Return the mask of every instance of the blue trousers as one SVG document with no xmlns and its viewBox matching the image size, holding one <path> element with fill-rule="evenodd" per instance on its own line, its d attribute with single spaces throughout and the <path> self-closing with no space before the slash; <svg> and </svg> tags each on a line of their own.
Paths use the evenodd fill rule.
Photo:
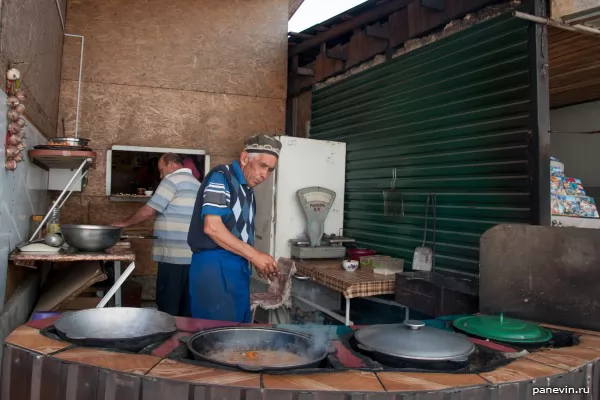
<svg viewBox="0 0 600 400">
<path fill-rule="evenodd" d="M 193 318 L 240 322 L 251 322 L 250 299 L 250 282 L 251 270 L 247 260 L 231 252 L 221 249 L 208 250 L 193 254 L 190 268 L 189 279 L 191 314 Z"/>
<path fill-rule="evenodd" d="M 189 271 L 190 265 L 174 264 L 159 262 L 156 284 L 156 302 L 158 310 L 176 316 L 189 317 Z"/>
</svg>

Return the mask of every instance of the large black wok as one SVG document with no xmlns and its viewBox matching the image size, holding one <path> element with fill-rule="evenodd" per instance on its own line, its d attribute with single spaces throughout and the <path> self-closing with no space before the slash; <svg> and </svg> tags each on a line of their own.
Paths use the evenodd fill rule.
<svg viewBox="0 0 600 400">
<path fill-rule="evenodd" d="M 247 327 L 226 327 L 206 330 L 197 333 L 186 339 L 188 349 L 196 360 L 209 362 L 253 372 L 296 369 L 316 367 L 326 358 L 328 354 L 334 352 L 334 348 L 328 346 L 328 341 L 324 338 L 316 339 L 313 335 L 271 328 Z M 240 352 L 258 352 L 265 351 L 275 351 L 290 352 L 302 356 L 303 361 L 295 364 L 277 365 L 277 363 L 269 365 L 256 365 L 228 362 L 215 357 L 215 354 L 225 351 Z"/>
<path fill-rule="evenodd" d="M 134 351 L 138 351 L 151 344 L 164 341 L 176 331 L 175 317 L 159 311 L 148 309 L 120 307 L 112 307 L 110 308 L 97 308 L 73 312 L 64 314 L 54 323 L 54 327 L 59 337 L 72 343 L 90 347 L 98 347 Z"/>
</svg>

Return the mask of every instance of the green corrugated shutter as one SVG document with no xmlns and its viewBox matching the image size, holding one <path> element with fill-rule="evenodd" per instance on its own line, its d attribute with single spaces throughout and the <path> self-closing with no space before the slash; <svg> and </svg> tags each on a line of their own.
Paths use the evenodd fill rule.
<svg viewBox="0 0 600 400">
<path fill-rule="evenodd" d="M 344 234 L 356 239 L 359 245 L 405 259 L 410 268 L 415 247 L 420 246 L 423 236 L 426 198 L 428 194 L 437 194 L 436 244 L 436 269 L 473 274 L 478 274 L 479 241 L 481 234 L 498 223 L 530 223 L 531 217 L 530 172 L 532 168 L 528 148 L 531 119 L 530 84 L 528 42 L 528 23 L 508 16 L 501 16 L 438 41 L 314 92 L 310 138 L 347 142 L 347 159 Z M 384 216 L 382 191 L 390 189 L 394 167 L 397 173 L 396 192 L 403 197 L 405 214 L 401 217 Z M 430 210 L 428 241 L 433 240 L 433 224 Z"/>
</svg>

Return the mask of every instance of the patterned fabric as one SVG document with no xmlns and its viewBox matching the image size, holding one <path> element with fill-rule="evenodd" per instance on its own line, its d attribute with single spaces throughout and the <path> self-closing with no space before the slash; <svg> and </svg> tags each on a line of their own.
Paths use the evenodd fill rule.
<svg viewBox="0 0 600 400">
<path fill-rule="evenodd" d="M 197 194 L 200 187 L 200 182 L 194 178 L 190 169 L 182 168 L 163 178 L 161 182 L 147 205 L 157 211 L 157 215 L 154 226 L 154 235 L 158 237 L 153 244 L 153 261 L 174 264 L 190 264 L 192 253 L 187 241 L 187 237 Z"/>
<path fill-rule="evenodd" d="M 291 295 L 292 277 L 296 272 L 296 264 L 290 259 L 281 257 L 278 261 L 278 265 L 280 270 L 278 275 L 274 280 L 270 282 L 267 292 L 259 293 L 254 293 L 250 295 L 251 303 L 251 308 L 253 312 L 259 307 L 266 310 L 278 308 L 282 306 L 291 308 Z"/>
<path fill-rule="evenodd" d="M 340 261 L 297 261 L 297 269 L 299 275 L 310 277 L 313 281 L 343 294 L 348 299 L 362 297 L 367 297 L 395 293 L 395 275 L 382 275 L 374 274 L 371 269 L 361 268 L 353 272 L 348 272 L 343 269 Z"/>
<path fill-rule="evenodd" d="M 247 184 L 239 163 L 235 161 L 230 165 L 216 167 L 210 172 L 199 191 L 195 206 L 193 219 L 188 238 L 188 242 L 194 252 L 210 249 L 219 248 L 203 231 L 203 216 L 208 215 L 220 216 L 225 226 L 234 236 L 250 245 L 254 245 L 254 228 L 256 207 L 255 202 L 254 192 Z"/>
<path fill-rule="evenodd" d="M 280 152 L 282 145 L 278 139 L 274 137 L 261 134 L 262 135 L 257 135 L 247 139 L 244 143 L 244 151 L 251 153 L 261 153 L 274 155 L 275 157 L 279 157 Z"/>
<path fill-rule="evenodd" d="M 239 163 L 235 161 L 230 165 L 226 166 L 227 172 L 218 171 L 218 173 L 212 174 L 204 191 L 204 201 L 202 209 L 202 216 L 208 214 L 224 216 L 228 218 L 233 218 L 233 223 L 231 230 L 232 234 L 249 245 L 254 245 L 254 221 L 255 217 L 254 213 L 255 209 L 254 204 L 254 192 L 247 184 Z M 232 205 L 231 187 L 233 187 L 236 193 Z"/>
</svg>

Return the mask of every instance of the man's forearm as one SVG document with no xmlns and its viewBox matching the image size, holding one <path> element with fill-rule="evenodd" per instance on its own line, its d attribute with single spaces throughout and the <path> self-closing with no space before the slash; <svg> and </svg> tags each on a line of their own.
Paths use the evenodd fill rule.
<svg viewBox="0 0 600 400">
<path fill-rule="evenodd" d="M 138 224 L 147 220 L 156 215 L 156 211 L 147 205 L 144 205 L 135 213 L 128 219 L 124 223 L 127 227 Z"/>
<path fill-rule="evenodd" d="M 251 262 L 257 251 L 251 246 L 235 237 L 225 226 L 221 221 L 220 218 L 216 221 L 214 220 L 204 224 L 204 229 L 205 233 L 218 245 L 224 249 L 234 253 L 246 259 Z"/>
</svg>

